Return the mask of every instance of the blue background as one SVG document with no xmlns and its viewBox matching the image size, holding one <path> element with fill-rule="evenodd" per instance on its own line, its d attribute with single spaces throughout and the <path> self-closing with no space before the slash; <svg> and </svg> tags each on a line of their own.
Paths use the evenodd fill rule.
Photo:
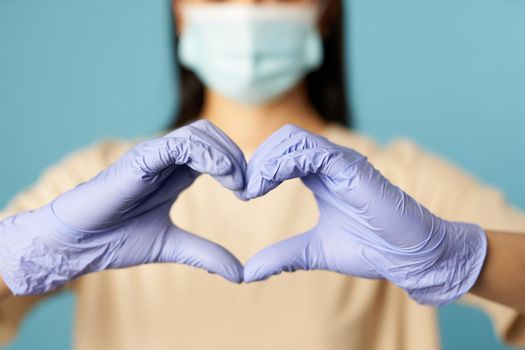
<svg viewBox="0 0 525 350">
<path fill-rule="evenodd" d="M 488 183 L 501 188 L 515 205 L 525 208 L 525 164 L 522 152 L 525 148 L 525 2 L 521 0 L 447 0 L 433 1 L 411 0 L 357 0 L 347 3 L 351 97 L 354 104 L 358 129 L 384 142 L 399 136 L 411 137 L 425 147 L 450 159 Z M 2 164 L 0 175 L 0 207 L 19 190 L 34 182 L 42 170 L 73 150 L 107 137 L 130 137 L 144 135 L 158 130 L 167 124 L 177 103 L 169 0 L 1 0 L 0 5 L 0 157 Z M 66 294 L 41 304 L 26 319 L 18 337 L 8 349 L 68 349 L 71 345 L 74 297 Z M 504 349 L 495 336 L 488 318 L 479 311 L 463 306 L 452 305 L 439 310 L 444 349 Z"/>
</svg>

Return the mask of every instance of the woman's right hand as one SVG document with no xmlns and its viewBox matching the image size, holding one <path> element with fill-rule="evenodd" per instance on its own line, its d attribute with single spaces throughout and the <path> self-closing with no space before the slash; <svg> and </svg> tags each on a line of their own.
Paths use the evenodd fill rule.
<svg viewBox="0 0 525 350">
<path fill-rule="evenodd" d="M 199 175 L 205 173 L 212 176 L 225 187 L 235 192 L 243 190 L 246 164 L 242 151 L 222 132 L 207 121 L 199 121 L 174 131 L 163 137 L 139 144 L 94 178 L 65 193 L 46 206 L 31 212 L 24 212 L 0 222 L 0 272 L 5 282 L 15 295 L 38 294 L 49 291 L 77 276 L 91 272 L 158 262 L 170 262 L 187 264 L 221 275 L 231 281 L 238 283 L 242 282 L 242 265 L 233 255 L 221 246 L 182 230 L 173 224 L 169 217 L 170 208 L 181 192 L 192 184 Z"/>
</svg>

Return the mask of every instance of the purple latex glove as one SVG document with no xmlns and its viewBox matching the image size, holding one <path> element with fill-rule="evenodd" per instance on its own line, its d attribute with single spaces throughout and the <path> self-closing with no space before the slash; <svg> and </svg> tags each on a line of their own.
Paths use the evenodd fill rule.
<svg viewBox="0 0 525 350">
<path fill-rule="evenodd" d="M 242 152 L 228 137 L 209 122 L 199 121 L 176 130 L 166 136 L 139 144 L 94 178 L 65 193 L 46 206 L 34 211 L 21 213 L 0 222 L 0 271 L 6 284 L 15 295 L 37 294 L 47 292 L 71 279 L 83 274 L 108 269 L 124 268 L 141 264 L 170 262 L 186 264 L 219 274 L 231 281 L 238 283 L 242 281 L 243 266 L 233 255 L 221 246 L 182 230 L 173 224 L 169 217 L 170 208 L 180 193 L 189 186 L 202 173 L 209 174 L 225 187 L 237 192 L 243 188 L 246 163 Z"/>
<path fill-rule="evenodd" d="M 413 299 L 424 304 L 439 305 L 451 302 L 465 294 L 475 282 L 481 270 L 486 253 L 487 246 L 485 233 L 480 227 L 472 224 L 446 221 L 437 217 L 400 189 L 392 184 L 360 154 L 353 150 L 332 143 L 322 137 L 293 126 L 285 126 L 272 135 L 256 152 L 248 164 L 247 175 L 248 182 L 243 197 L 249 199 L 263 195 L 288 179 L 301 177 L 305 185 L 313 191 L 318 204 L 320 219 L 316 226 L 307 232 L 277 243 L 259 252 L 245 264 L 244 277 L 245 282 L 262 280 L 285 271 L 319 269 L 368 278 L 384 278 L 406 290 Z"/>
</svg>

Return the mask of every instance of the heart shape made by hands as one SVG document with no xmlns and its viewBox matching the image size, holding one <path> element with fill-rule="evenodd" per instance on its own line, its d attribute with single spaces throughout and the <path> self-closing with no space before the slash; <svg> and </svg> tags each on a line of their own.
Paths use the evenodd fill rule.
<svg viewBox="0 0 525 350">
<path fill-rule="evenodd" d="M 239 147 L 225 134 L 208 121 L 201 120 L 178 129 L 163 137 L 139 144 L 89 181 L 63 194 L 47 205 L 32 212 L 24 212 L 2 222 L 0 227 L 4 244 L 0 245 L 1 274 L 13 293 L 20 295 L 45 293 L 71 279 L 86 273 L 158 262 L 181 263 L 201 268 L 237 283 L 259 281 L 284 271 L 322 269 L 365 278 L 385 278 L 406 290 L 415 300 L 436 305 L 452 301 L 468 291 L 478 277 L 487 250 L 486 235 L 478 225 L 441 220 L 400 189 L 392 184 L 358 152 L 332 143 L 323 137 L 291 125 L 284 126 L 269 137 L 256 151 L 248 163 Z M 236 257 L 220 245 L 181 229 L 170 220 L 169 211 L 181 192 L 190 186 L 200 174 L 208 174 L 244 201 L 264 195 L 286 180 L 298 177 L 313 192 L 319 211 L 319 220 L 312 229 L 262 249 L 242 265 Z"/>
</svg>

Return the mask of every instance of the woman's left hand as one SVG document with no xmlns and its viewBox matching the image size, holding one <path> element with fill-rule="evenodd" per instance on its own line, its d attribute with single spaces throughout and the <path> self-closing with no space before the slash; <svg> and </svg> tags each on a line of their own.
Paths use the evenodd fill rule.
<svg viewBox="0 0 525 350">
<path fill-rule="evenodd" d="M 288 179 L 301 177 L 305 185 L 313 191 L 319 207 L 320 217 L 317 225 L 309 231 L 273 245 L 259 252 L 245 264 L 244 279 L 247 283 L 262 280 L 285 271 L 318 269 L 335 271 L 344 274 L 368 278 L 384 278 L 406 290 L 413 299 L 423 304 L 440 305 L 454 301 L 467 292 L 475 283 L 483 264 L 487 248 L 485 232 L 477 225 L 443 220 L 436 216 L 400 189 L 392 184 L 360 154 L 353 150 L 332 143 L 322 137 L 293 126 L 285 126 L 272 135 L 257 151 L 249 163 L 247 175 L 248 183 L 243 195 L 246 200 L 263 195 Z"/>
</svg>

